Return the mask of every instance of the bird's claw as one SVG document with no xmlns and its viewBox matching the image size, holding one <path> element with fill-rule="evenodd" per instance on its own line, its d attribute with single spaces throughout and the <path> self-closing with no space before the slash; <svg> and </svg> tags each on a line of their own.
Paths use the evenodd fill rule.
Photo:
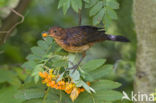
<svg viewBox="0 0 156 103">
<path fill-rule="evenodd" d="M 73 70 L 73 74 L 78 67 L 77 63 L 76 65 L 73 66 L 69 68 L 66 69 L 69 70 Z"/>
</svg>

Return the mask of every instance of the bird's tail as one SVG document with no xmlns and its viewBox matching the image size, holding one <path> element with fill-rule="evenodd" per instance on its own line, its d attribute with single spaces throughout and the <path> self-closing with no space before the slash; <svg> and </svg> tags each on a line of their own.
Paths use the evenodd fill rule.
<svg viewBox="0 0 156 103">
<path fill-rule="evenodd" d="M 107 40 L 115 41 L 124 42 L 130 42 L 130 40 L 123 36 L 111 35 L 106 35 Z"/>
</svg>

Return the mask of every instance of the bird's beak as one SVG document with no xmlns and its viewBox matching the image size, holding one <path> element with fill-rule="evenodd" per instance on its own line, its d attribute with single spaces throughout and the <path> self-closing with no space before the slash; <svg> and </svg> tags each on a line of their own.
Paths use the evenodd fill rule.
<svg viewBox="0 0 156 103">
<path fill-rule="evenodd" d="M 42 32 L 42 37 L 46 37 L 50 35 L 49 34 L 48 32 L 44 32 L 43 34 Z"/>
</svg>

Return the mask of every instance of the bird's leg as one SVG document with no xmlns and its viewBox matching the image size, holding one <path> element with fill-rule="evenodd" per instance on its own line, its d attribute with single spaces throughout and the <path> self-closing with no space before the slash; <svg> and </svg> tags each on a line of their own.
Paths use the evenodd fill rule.
<svg viewBox="0 0 156 103">
<path fill-rule="evenodd" d="M 77 64 L 72 66 L 71 68 L 68 68 L 68 70 L 73 69 L 75 70 L 73 72 L 77 69 L 80 64 L 86 55 L 84 51 L 82 54 L 82 56 Z"/>
</svg>

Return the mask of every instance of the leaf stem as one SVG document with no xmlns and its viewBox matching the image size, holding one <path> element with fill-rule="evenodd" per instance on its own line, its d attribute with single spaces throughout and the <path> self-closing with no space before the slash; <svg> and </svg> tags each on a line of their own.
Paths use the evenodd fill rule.
<svg viewBox="0 0 156 103">
<path fill-rule="evenodd" d="M 48 88 L 45 92 L 45 94 L 43 98 L 43 102 L 41 103 L 46 103 L 46 98 L 47 100 L 48 93 L 50 89 L 50 87 L 48 87 Z"/>
<path fill-rule="evenodd" d="M 92 98 L 93 102 L 94 103 L 96 103 L 94 98 L 93 95 L 94 94 L 90 94 Z"/>
<path fill-rule="evenodd" d="M 62 99 L 62 94 L 60 89 L 60 103 L 61 103 Z"/>
</svg>

